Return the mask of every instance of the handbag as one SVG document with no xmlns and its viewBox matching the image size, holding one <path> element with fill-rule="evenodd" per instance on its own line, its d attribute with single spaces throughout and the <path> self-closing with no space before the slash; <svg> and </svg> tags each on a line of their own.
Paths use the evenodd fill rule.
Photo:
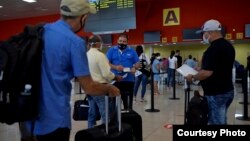
<svg viewBox="0 0 250 141">
<path fill-rule="evenodd" d="M 145 60 L 147 60 L 145 54 L 142 54 L 142 58 L 140 62 L 141 62 L 142 66 L 142 68 L 138 71 L 140 71 L 148 77 L 150 77 L 151 73 L 151 70 L 149 66 L 147 61 Z"/>
<path fill-rule="evenodd" d="M 151 73 L 151 71 L 146 69 L 140 69 L 140 71 L 148 77 L 150 77 Z"/>
<path fill-rule="evenodd" d="M 73 117 L 74 120 L 77 121 L 83 121 L 88 120 L 88 116 L 89 104 L 87 98 L 87 94 L 84 99 L 76 100 L 74 104 Z M 100 120 L 101 117 L 99 112 L 96 113 L 98 113 L 96 117 L 96 120 Z"/>
</svg>

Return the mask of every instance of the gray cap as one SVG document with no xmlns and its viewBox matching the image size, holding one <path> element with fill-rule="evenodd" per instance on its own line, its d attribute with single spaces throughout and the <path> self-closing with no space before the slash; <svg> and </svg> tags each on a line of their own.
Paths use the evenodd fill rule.
<svg viewBox="0 0 250 141">
<path fill-rule="evenodd" d="M 207 21 L 206 21 L 202 27 L 201 30 L 196 31 L 197 34 L 207 31 L 221 31 L 222 27 L 221 29 L 221 23 L 219 21 L 212 19 Z"/>
</svg>

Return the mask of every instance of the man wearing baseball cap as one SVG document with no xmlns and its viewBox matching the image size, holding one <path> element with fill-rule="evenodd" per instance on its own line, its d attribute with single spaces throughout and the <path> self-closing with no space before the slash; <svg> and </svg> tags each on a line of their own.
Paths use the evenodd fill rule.
<svg viewBox="0 0 250 141">
<path fill-rule="evenodd" d="M 120 91 L 114 86 L 110 84 L 103 84 L 93 81 L 90 74 L 89 69 L 87 55 L 87 50 L 85 40 L 75 34 L 77 32 L 83 29 L 88 15 L 96 13 L 95 8 L 90 5 L 87 0 L 62 0 L 60 6 L 61 19 L 53 23 L 49 23 L 44 26 L 44 33 L 43 37 L 44 43 L 44 47 L 42 56 L 41 75 L 41 79 L 40 108 L 40 114 L 35 123 L 34 132 L 37 136 L 37 141 L 69 141 L 71 125 L 71 110 L 70 101 L 72 85 L 71 84 L 71 80 L 76 77 L 78 80 L 85 93 L 92 95 L 100 95 L 109 94 L 110 97 L 120 95 Z"/>
<path fill-rule="evenodd" d="M 196 80 L 200 80 L 204 93 L 208 101 L 208 106 L 209 110 L 208 115 L 208 124 L 211 125 L 227 124 L 227 111 L 234 98 L 234 88 L 232 78 L 232 71 L 235 58 L 235 50 L 231 43 L 224 39 L 221 32 L 221 25 L 219 21 L 212 19 L 205 22 L 201 30 L 196 33 L 203 33 L 203 39 L 204 43 L 210 44 L 206 51 L 204 52 L 202 60 L 202 65 L 201 70 L 199 70 L 198 74 L 194 75 L 189 75 L 185 78 L 189 81 Z"/>
</svg>

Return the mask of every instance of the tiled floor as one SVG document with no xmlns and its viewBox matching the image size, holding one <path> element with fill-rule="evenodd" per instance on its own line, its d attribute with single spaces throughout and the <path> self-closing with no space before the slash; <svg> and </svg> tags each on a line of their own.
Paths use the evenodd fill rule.
<svg viewBox="0 0 250 141">
<path fill-rule="evenodd" d="M 158 95 L 154 96 L 154 108 L 160 110 L 159 112 L 146 112 L 145 109 L 151 109 L 150 96 L 150 91 L 149 86 L 147 90 L 146 97 L 147 102 L 141 103 L 139 102 L 134 105 L 134 110 L 138 112 L 142 116 L 143 122 L 143 141 L 172 141 L 172 130 L 164 128 L 164 124 L 184 124 L 184 91 L 182 85 L 176 85 L 176 98 L 180 98 L 175 100 L 169 99 L 174 97 L 173 96 L 172 92 L 167 90 L 164 85 L 161 85 L 160 90 L 163 95 Z M 228 115 L 228 120 L 229 124 L 249 124 L 250 126 L 250 121 L 240 120 L 236 119 L 234 115 L 243 113 L 243 105 L 238 103 L 242 100 L 243 96 L 241 88 L 239 84 L 235 84 L 236 88 L 235 90 L 236 94 L 233 102 L 230 107 Z M 18 129 L 18 125 L 16 124 L 9 126 L 4 124 L 0 124 L 0 141 L 19 141 L 20 137 Z M 86 121 L 72 121 L 73 127 L 71 134 L 71 141 L 74 141 L 74 136 L 77 131 L 88 127 Z M 72 107 L 74 102 L 79 96 L 72 94 Z M 80 89 L 76 88 L 74 90 L 78 91 Z M 194 94 L 191 92 L 191 96 Z M 139 99 L 140 94 L 137 98 Z M 202 93 L 202 90 L 199 91 Z"/>
</svg>

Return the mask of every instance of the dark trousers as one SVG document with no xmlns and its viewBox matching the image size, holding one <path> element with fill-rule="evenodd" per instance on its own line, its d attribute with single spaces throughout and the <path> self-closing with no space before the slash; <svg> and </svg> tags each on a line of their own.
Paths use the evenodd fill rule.
<svg viewBox="0 0 250 141">
<path fill-rule="evenodd" d="M 40 141 L 69 141 L 70 135 L 70 129 L 68 128 L 59 128 L 54 131 L 48 134 L 42 135 L 37 135 L 37 140 Z"/>
<path fill-rule="evenodd" d="M 117 82 L 114 84 L 118 89 L 119 87 L 119 89 L 121 93 L 121 98 L 123 102 L 124 109 L 132 109 L 133 107 L 133 96 L 134 82 L 126 81 L 120 81 L 122 82 Z M 128 98 L 129 96 L 129 100 Z"/>
</svg>

